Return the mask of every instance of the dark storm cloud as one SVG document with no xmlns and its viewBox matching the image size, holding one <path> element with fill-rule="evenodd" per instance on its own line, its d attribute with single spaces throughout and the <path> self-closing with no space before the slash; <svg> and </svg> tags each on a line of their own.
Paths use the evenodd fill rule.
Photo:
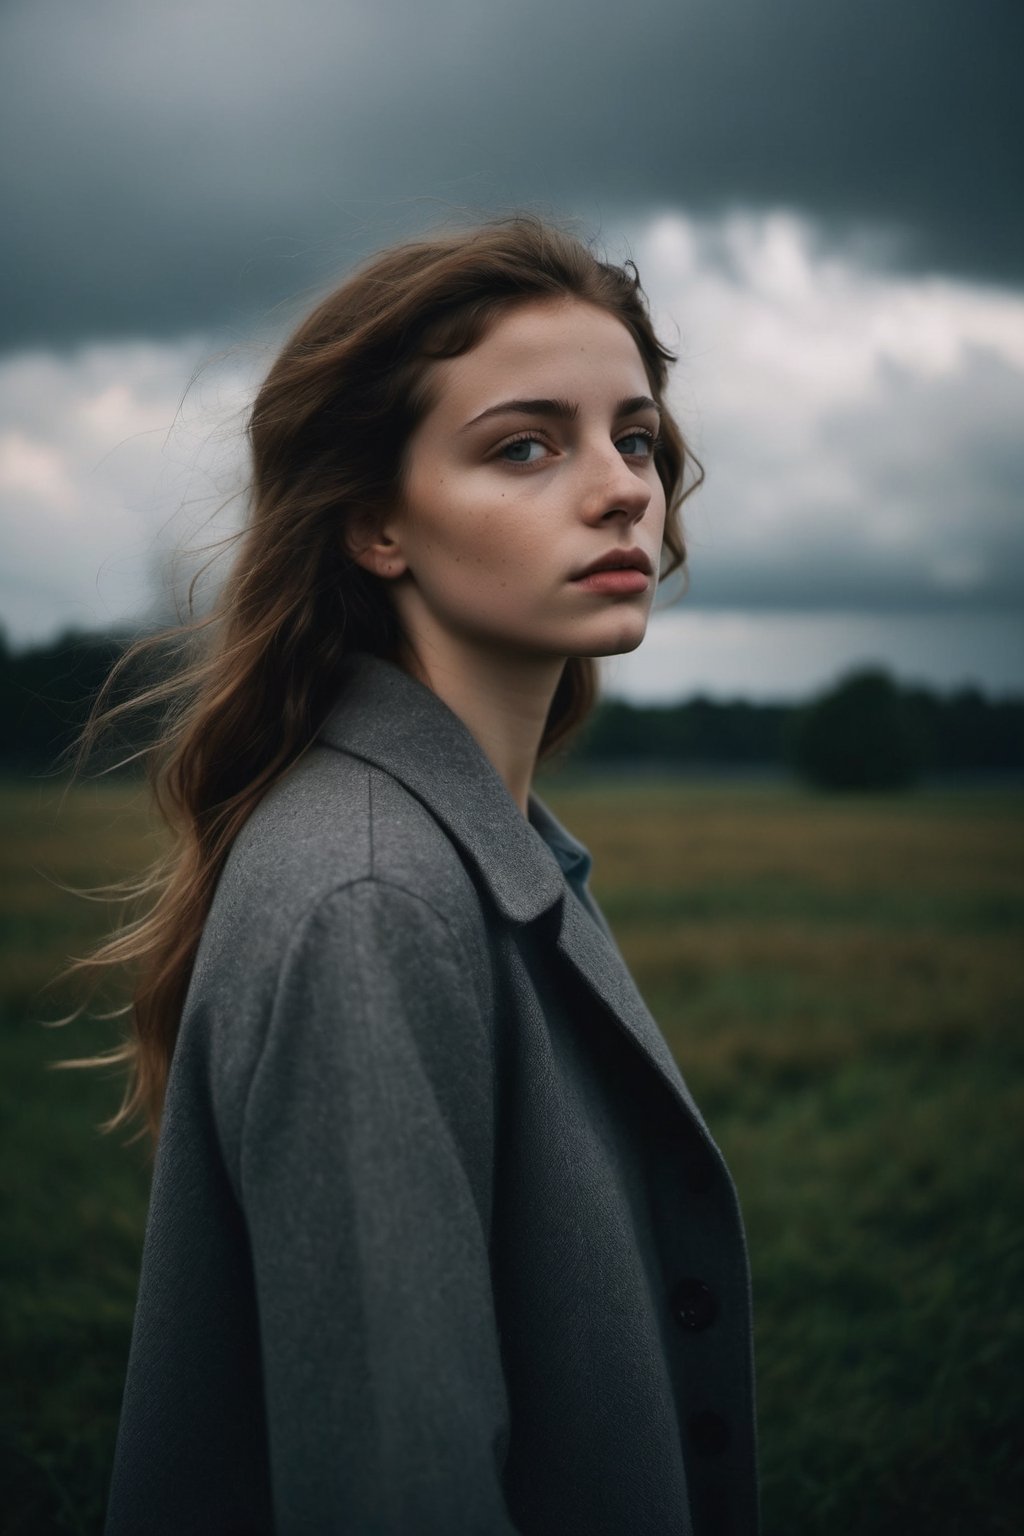
<svg viewBox="0 0 1024 1536">
<path fill-rule="evenodd" d="M 387 0 L 371 5 L 212 1 L 145 7 L 122 1 L 23 0 L 6 6 L 0 28 L 5 308 L 0 344 L 59 343 L 106 334 L 165 334 L 267 314 L 276 301 L 319 285 L 359 254 L 460 207 L 483 212 L 515 203 L 579 213 L 588 230 L 654 208 L 792 205 L 840 235 L 875 229 L 891 261 L 1013 282 L 1024 277 L 1019 151 L 1024 135 L 1018 80 L 1024 13 L 1018 0 L 861 0 L 854 6 L 807 0 L 640 0 L 628 9 L 599 0 L 483 6 L 478 0 Z"/>
</svg>

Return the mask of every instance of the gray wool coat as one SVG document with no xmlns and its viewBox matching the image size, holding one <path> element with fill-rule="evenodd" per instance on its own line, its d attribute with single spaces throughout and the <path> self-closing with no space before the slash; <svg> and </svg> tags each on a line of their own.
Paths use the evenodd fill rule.
<svg viewBox="0 0 1024 1536">
<path fill-rule="evenodd" d="M 175 1049 L 156 1163 L 106 1528 L 107 1536 L 223 1536 L 273 1532 L 288 1536 L 756 1536 L 758 1516 L 749 1272 L 740 1212 L 730 1175 L 585 883 L 588 855 L 534 795 L 526 819 L 466 727 L 435 694 L 384 659 L 353 655 L 319 740 L 256 809 L 232 848 L 205 927 Z"/>
</svg>

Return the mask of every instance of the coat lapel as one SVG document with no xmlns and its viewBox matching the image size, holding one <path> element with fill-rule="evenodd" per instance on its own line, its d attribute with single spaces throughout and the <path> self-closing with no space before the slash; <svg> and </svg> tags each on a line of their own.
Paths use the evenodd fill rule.
<svg viewBox="0 0 1024 1536">
<path fill-rule="evenodd" d="M 400 781 L 445 828 L 478 869 L 501 914 L 516 923 L 530 922 L 554 905 L 565 889 L 561 869 L 544 841 L 519 810 L 498 773 L 461 719 L 434 693 L 391 662 L 365 653 L 352 653 L 342 666 L 342 693 L 319 731 L 322 742 L 376 765 Z"/>
<path fill-rule="evenodd" d="M 651 1064 L 706 1136 L 706 1127 L 660 1030 L 645 1005 L 602 917 L 592 915 L 567 885 L 563 872 L 544 839 L 515 804 L 502 779 L 462 721 L 436 694 L 389 661 L 364 653 L 351 653 L 343 664 L 340 697 L 319 731 L 322 742 L 368 762 L 397 778 L 446 829 L 477 869 L 500 912 L 515 924 L 531 922 L 560 903 L 561 921 L 557 942 L 560 953 Z M 550 810 L 535 798 L 547 820 L 558 825 Z"/>
<path fill-rule="evenodd" d="M 710 1136 L 677 1064 L 656 1022 L 644 1003 L 625 963 L 614 944 L 596 924 L 577 900 L 568 895 L 562 904 L 562 923 L 557 942 L 560 951 L 594 995 L 638 1047 L 705 1134 Z"/>
</svg>

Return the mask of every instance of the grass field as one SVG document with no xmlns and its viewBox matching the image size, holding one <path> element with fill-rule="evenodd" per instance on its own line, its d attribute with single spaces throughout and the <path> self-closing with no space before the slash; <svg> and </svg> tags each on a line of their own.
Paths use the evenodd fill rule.
<svg viewBox="0 0 1024 1536">
<path fill-rule="evenodd" d="M 1007 791 L 922 793 L 904 798 L 819 798 L 789 787 L 550 782 L 541 792 L 595 854 L 593 888 L 732 1168 L 746 1213 L 754 1275 L 765 1536 L 1014 1535 L 1024 1527 L 1020 1380 L 1024 1341 L 1024 1252 L 1020 1215 L 1024 1081 L 1020 1068 L 1024 991 L 1024 796 Z M 9 785 L 0 792 L 0 1086 L 3 1224 L 2 1530 L 22 1534 L 99 1531 L 127 1351 L 148 1184 L 143 1152 L 93 1130 L 118 1104 L 118 1084 L 101 1073 L 47 1072 L 47 1062 L 109 1043 L 110 1027 L 86 1021 L 52 1032 L 36 1023 L 68 1006 L 67 988 L 39 993 L 67 957 L 101 931 L 105 912 L 62 891 L 136 870 L 155 846 L 138 790 L 112 784 L 75 789 L 58 810 L 58 788 Z"/>
</svg>

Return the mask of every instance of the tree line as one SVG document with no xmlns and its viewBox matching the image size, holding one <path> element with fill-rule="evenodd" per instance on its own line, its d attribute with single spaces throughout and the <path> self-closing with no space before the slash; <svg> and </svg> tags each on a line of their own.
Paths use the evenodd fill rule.
<svg viewBox="0 0 1024 1536">
<path fill-rule="evenodd" d="M 667 706 L 641 706 L 610 698 L 600 703 L 568 754 L 572 764 L 675 769 L 788 767 L 814 784 L 842 789 L 895 788 L 912 784 L 923 775 L 1024 772 L 1024 697 L 996 700 L 971 687 L 943 695 L 927 688 L 903 686 L 879 668 L 855 671 L 812 700 L 793 705 L 711 700 L 702 696 Z M 50 644 L 23 650 L 12 650 L 0 632 L 0 708 L 5 726 L 0 742 L 0 769 L 9 773 L 44 773 L 58 770 L 73 745 L 99 688 L 129 641 L 124 635 L 67 633 Z M 129 755 L 144 743 L 155 722 L 145 711 L 121 725 L 108 749 L 108 761 Z M 144 680 L 137 675 L 124 683 L 127 692 Z"/>
</svg>

